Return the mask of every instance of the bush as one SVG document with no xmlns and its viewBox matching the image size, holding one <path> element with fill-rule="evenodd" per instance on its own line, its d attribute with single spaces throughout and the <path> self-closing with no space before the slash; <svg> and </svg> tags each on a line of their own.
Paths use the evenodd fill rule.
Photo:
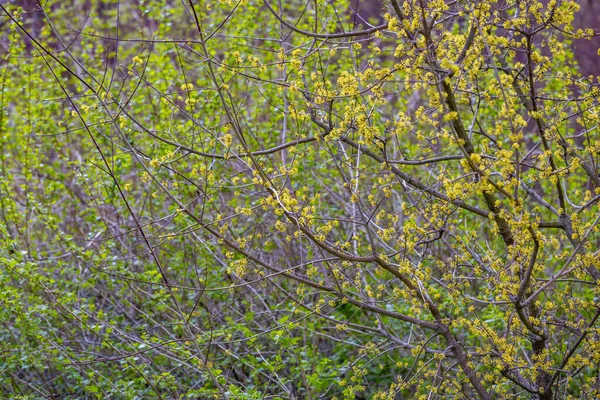
<svg viewBox="0 0 600 400">
<path fill-rule="evenodd" d="M 47 2 L 31 7 L 1 6 L 0 123 L 0 339 L 0 389 L 4 398 L 192 398 L 279 399 L 592 398 L 600 396 L 598 332 L 598 203 L 600 199 L 597 78 L 579 76 L 571 40 L 595 37 L 595 30 L 574 30 L 577 1 L 485 1 L 393 0 L 382 2 L 381 12 L 354 1 L 277 2 L 253 0 L 202 2 L 151 1 Z"/>
</svg>

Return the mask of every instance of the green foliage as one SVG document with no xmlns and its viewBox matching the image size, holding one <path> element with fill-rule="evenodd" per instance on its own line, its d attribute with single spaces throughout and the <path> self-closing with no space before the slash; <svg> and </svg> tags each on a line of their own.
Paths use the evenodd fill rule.
<svg viewBox="0 0 600 400">
<path fill-rule="evenodd" d="M 573 39 L 592 38 L 595 32 L 572 28 L 579 5 L 573 1 L 384 1 L 380 9 L 355 9 L 360 2 L 319 0 L 305 3 L 256 1 L 174 2 L 154 1 L 46 2 L 34 10 L 2 5 L 0 47 L 0 393 L 7 398 L 198 398 L 271 399 L 594 398 L 598 396 L 598 234 L 598 87 L 596 78 L 579 76 L 571 47 Z"/>
</svg>

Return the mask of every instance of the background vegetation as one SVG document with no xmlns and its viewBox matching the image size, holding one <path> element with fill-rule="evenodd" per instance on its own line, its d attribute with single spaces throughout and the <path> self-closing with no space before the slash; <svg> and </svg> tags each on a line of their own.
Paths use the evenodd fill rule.
<svg viewBox="0 0 600 400">
<path fill-rule="evenodd" d="M 598 81 L 587 62 L 583 76 L 572 51 L 597 35 L 576 1 L 394 0 L 379 2 L 317 0 L 107 1 L 1 2 L 0 11 L 0 394 L 5 398 L 433 399 L 438 398 L 590 399 L 600 396 L 598 327 L 599 266 Z"/>
</svg>

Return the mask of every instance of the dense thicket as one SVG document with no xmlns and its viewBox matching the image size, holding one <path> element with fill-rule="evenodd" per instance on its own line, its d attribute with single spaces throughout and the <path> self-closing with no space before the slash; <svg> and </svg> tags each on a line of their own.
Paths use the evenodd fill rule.
<svg viewBox="0 0 600 400">
<path fill-rule="evenodd" d="M 598 327 L 600 198 L 598 78 L 580 75 L 571 44 L 596 37 L 594 29 L 575 28 L 580 4 L 572 0 L 395 0 L 375 2 L 319 0 L 107 1 L 50 1 L 0 5 L 0 394 L 4 398 L 446 399 L 590 399 L 600 396 Z"/>
</svg>

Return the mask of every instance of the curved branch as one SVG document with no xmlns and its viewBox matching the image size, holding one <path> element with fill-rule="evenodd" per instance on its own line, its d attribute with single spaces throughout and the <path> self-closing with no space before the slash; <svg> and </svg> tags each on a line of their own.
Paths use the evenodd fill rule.
<svg viewBox="0 0 600 400">
<path fill-rule="evenodd" d="M 389 24 L 384 24 L 373 27 L 365 30 L 345 33 L 321 34 L 315 33 L 300 29 L 291 24 L 283 19 L 271 6 L 267 0 L 263 0 L 263 2 L 275 18 L 281 23 L 293 31 L 309 37 L 316 38 L 326 39 L 347 38 L 351 37 L 367 35 L 387 28 Z"/>
</svg>

